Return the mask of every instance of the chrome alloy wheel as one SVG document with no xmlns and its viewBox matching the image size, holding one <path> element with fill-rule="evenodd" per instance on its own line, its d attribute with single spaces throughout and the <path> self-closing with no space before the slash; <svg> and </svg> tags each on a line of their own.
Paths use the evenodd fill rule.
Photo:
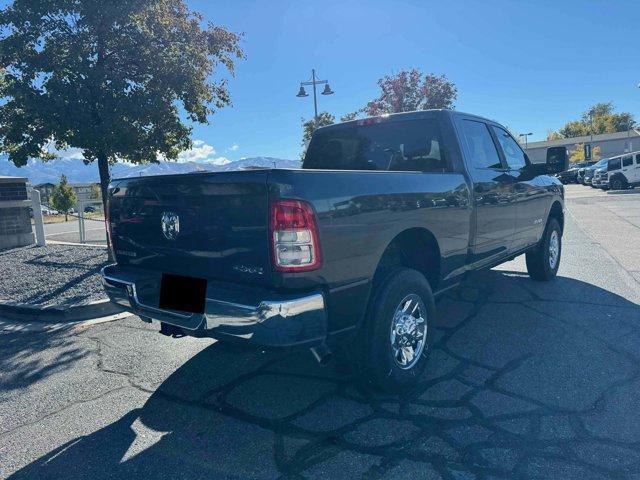
<svg viewBox="0 0 640 480">
<path fill-rule="evenodd" d="M 390 339 L 394 361 L 399 368 L 407 370 L 413 367 L 418 361 L 424 350 L 427 336 L 426 308 L 424 303 L 418 295 L 414 294 L 409 294 L 401 301 L 396 309 L 391 325 Z"/>
<path fill-rule="evenodd" d="M 558 232 L 555 230 L 553 230 L 549 241 L 549 264 L 551 269 L 555 269 L 557 264 L 559 255 L 560 247 L 560 242 Z"/>
</svg>

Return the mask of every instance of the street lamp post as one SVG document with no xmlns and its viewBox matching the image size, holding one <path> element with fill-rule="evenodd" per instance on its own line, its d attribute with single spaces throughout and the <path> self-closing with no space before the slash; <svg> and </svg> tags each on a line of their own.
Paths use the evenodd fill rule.
<svg viewBox="0 0 640 480">
<path fill-rule="evenodd" d="M 312 69 L 312 73 L 311 80 L 304 82 L 300 82 L 300 89 L 296 97 L 307 97 L 308 95 L 303 87 L 312 85 L 313 89 L 314 111 L 314 130 L 317 125 L 318 121 L 317 99 L 316 90 L 316 85 L 326 85 L 321 93 L 323 95 L 330 95 L 334 93 L 331 89 L 329 85 L 328 80 L 316 80 L 316 74 L 315 69 Z"/>
<path fill-rule="evenodd" d="M 524 137 L 525 141 L 525 150 L 527 150 L 528 146 L 528 136 L 532 135 L 534 133 L 530 132 L 528 133 L 523 133 L 519 134 L 519 137 Z"/>
</svg>

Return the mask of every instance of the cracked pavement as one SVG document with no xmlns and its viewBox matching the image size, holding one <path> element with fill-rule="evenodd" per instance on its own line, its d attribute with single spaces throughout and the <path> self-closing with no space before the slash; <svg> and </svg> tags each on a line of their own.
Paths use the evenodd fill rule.
<svg viewBox="0 0 640 480">
<path fill-rule="evenodd" d="M 134 317 L 115 322 L 53 329 L 0 323 L 0 478 L 214 478 L 243 479 L 405 478 L 448 479 L 546 478 L 563 479 L 640 478 L 640 249 L 640 195 L 585 195 L 585 186 L 569 186 L 562 264 L 556 281 L 538 284 L 527 277 L 522 257 L 491 271 L 477 273 L 438 302 L 438 334 L 426 372 L 415 391 L 401 397 L 385 395 L 356 385 L 348 372 L 338 366 L 320 367 L 307 352 L 262 351 L 227 345 L 204 339 L 170 339 L 157 334 L 157 325 L 146 325 Z"/>
</svg>

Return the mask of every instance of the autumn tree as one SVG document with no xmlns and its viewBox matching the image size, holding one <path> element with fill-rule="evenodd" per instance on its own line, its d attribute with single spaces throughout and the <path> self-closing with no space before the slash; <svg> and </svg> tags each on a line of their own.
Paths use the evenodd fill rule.
<svg viewBox="0 0 640 480">
<path fill-rule="evenodd" d="M 373 116 L 389 113 L 397 113 L 417 110 L 453 108 L 453 104 L 457 97 L 457 87 L 443 75 L 428 74 L 424 75 L 419 69 L 414 69 L 401 71 L 397 74 L 390 76 L 386 76 L 378 80 L 378 86 L 382 89 L 379 97 L 369 102 L 362 110 L 366 115 Z"/>
<path fill-rule="evenodd" d="M 574 144 L 574 148 L 570 152 L 569 162 L 576 163 L 585 161 L 584 143 Z M 601 150 L 600 146 L 595 145 L 597 146 L 593 146 L 591 153 L 591 160 L 600 160 L 601 154 Z"/>
<path fill-rule="evenodd" d="M 550 131 L 546 139 L 553 140 L 583 136 L 608 133 L 624 132 L 632 129 L 635 125 L 635 121 L 633 115 L 628 112 L 624 112 L 616 113 L 612 103 L 598 103 L 588 109 L 581 115 L 580 119 L 574 120 L 567 123 L 557 131 Z"/>
<path fill-rule="evenodd" d="M 139 0 L 121 1 L 89 0 L 15 0 L 0 11 L 0 70 L 4 72 L 0 87 L 0 147 L 17 167 L 25 165 L 29 158 L 47 157 L 52 145 L 59 151 L 71 147 L 81 149 L 86 164 L 97 160 L 103 201 L 106 201 L 110 164 L 120 159 L 135 163 L 157 162 L 159 158 L 176 159 L 180 151 L 191 148 L 191 127 L 184 121 L 207 123 L 209 114 L 231 103 L 227 83 L 219 74 L 220 65 L 233 75 L 235 61 L 243 56 L 238 35 L 211 23 L 204 25 L 200 15 L 189 10 L 184 0 Z"/>
<path fill-rule="evenodd" d="M 301 120 L 303 133 L 302 145 L 305 150 L 312 136 L 315 129 L 324 126 L 330 125 L 335 123 L 335 116 L 325 111 L 319 113 L 317 119 L 316 123 L 316 119 L 306 120 L 304 118 Z"/>
<path fill-rule="evenodd" d="M 65 175 L 61 175 L 60 183 L 53 188 L 52 195 L 52 204 L 55 209 L 65 214 L 65 221 L 68 221 L 68 214 L 69 212 L 77 202 L 77 198 L 73 189 L 69 184 Z"/>
</svg>

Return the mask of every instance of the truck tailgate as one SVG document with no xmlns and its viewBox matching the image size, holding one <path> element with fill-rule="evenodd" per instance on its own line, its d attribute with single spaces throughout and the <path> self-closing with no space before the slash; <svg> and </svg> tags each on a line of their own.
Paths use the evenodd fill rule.
<svg viewBox="0 0 640 480">
<path fill-rule="evenodd" d="M 268 239 L 268 194 L 267 185 L 268 171 L 254 170 L 250 171 L 206 173 L 133 178 L 113 181 L 110 192 L 110 223 L 113 247 L 118 263 L 151 271 L 253 284 L 267 284 L 270 276 L 270 267 Z"/>
</svg>

